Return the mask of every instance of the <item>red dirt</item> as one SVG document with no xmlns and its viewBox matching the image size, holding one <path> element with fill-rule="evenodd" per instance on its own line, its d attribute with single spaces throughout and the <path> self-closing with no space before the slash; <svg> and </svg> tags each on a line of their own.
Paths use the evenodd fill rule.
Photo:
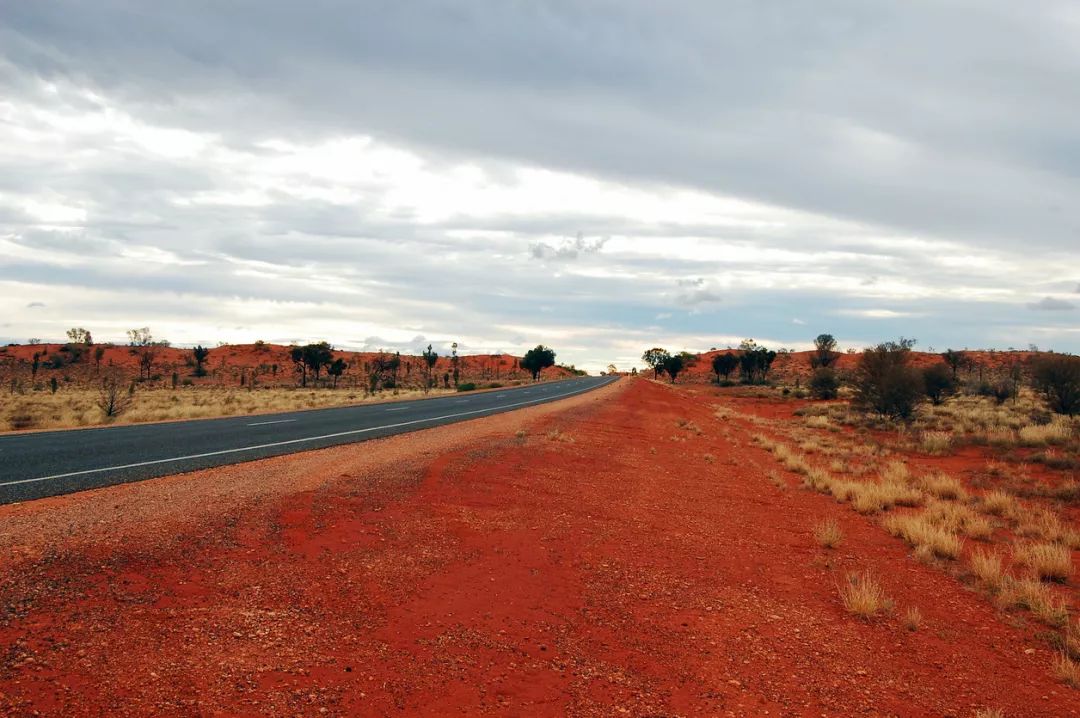
<svg viewBox="0 0 1080 718">
<path fill-rule="evenodd" d="M 756 428 L 738 419 L 717 421 L 706 397 L 629 379 L 600 395 L 409 436 L 0 508 L 0 606 L 0 710 L 9 715 L 478 715 L 971 716 L 977 707 L 1000 707 L 1011 717 L 1080 714 L 1080 695 L 1050 678 L 1051 650 L 951 577 L 911 559 L 900 541 L 824 496 L 770 484 L 771 457 L 748 440 Z M 893 615 L 864 623 L 843 612 L 835 588 L 848 572 L 867 569 L 876 574 L 898 606 Z M 840 550 L 828 554 L 814 543 L 809 530 L 824 515 L 835 515 L 847 536 Z M 904 630 L 898 615 L 916 605 L 925 617 L 917 632 Z M 703 434 L 678 428 L 679 419 L 695 423 Z"/>
</svg>

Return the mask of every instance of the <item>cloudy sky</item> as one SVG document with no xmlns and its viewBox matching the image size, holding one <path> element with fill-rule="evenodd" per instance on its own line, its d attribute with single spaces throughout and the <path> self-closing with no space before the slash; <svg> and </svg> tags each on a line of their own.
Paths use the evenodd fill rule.
<svg viewBox="0 0 1080 718">
<path fill-rule="evenodd" d="M 649 345 L 697 351 L 751 337 L 776 347 L 802 347 L 819 332 L 833 332 L 845 347 L 913 335 L 921 348 L 1038 346 L 1080 351 L 1080 9 L 1075 0 L 806 1 L 452 0 L 182 2 L 0 0 L 0 342 L 60 338 L 72 324 L 88 327 L 98 340 L 122 340 L 125 329 L 146 325 L 175 344 L 326 339 L 343 348 L 409 348 L 458 340 L 470 351 L 517 351 L 543 341 L 579 367 L 630 366 Z"/>
</svg>

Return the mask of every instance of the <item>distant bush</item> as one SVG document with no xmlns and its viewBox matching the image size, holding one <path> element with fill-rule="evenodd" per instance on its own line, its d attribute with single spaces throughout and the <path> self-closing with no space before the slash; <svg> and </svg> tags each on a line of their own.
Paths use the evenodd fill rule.
<svg viewBox="0 0 1080 718">
<path fill-rule="evenodd" d="M 935 406 L 941 404 L 944 399 L 956 391 L 956 381 L 950 368 L 945 363 L 938 363 L 923 369 L 922 376 L 925 394 Z"/>
<path fill-rule="evenodd" d="M 464 392 L 473 391 L 477 389 L 476 383 L 468 382 L 466 383 L 460 383 L 457 387 L 457 392 Z"/>
<path fill-rule="evenodd" d="M 922 373 L 910 366 L 910 351 L 915 341 L 902 338 L 896 342 L 886 342 L 864 351 L 859 360 L 854 376 L 855 396 L 855 405 L 861 409 L 891 418 L 907 420 L 914 416 L 917 404 L 924 391 Z"/>
<path fill-rule="evenodd" d="M 495 389 L 502 388 L 504 385 L 498 382 L 493 382 L 486 384 L 484 388 L 489 389 Z"/>
<path fill-rule="evenodd" d="M 827 367 L 823 367 L 815 370 L 810 380 L 809 385 L 810 391 L 814 398 L 823 400 L 834 399 L 838 396 L 840 381 L 838 375 L 833 369 Z"/>
<path fill-rule="evenodd" d="M 1051 410 L 1058 413 L 1069 415 L 1080 413 L 1080 357 L 1069 355 L 1048 355 L 1038 357 L 1033 361 L 1031 367 L 1032 381 L 1035 388 L 1044 395 Z"/>
</svg>

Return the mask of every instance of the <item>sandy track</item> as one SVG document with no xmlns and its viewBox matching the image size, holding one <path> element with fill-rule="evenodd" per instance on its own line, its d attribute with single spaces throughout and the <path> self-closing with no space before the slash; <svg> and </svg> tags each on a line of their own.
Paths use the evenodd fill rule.
<svg viewBox="0 0 1080 718">
<path fill-rule="evenodd" d="M 1003 622 L 991 607 L 950 578 L 909 559 L 903 546 L 856 514 L 836 510 L 830 499 L 792 488 L 782 492 L 765 478 L 773 462 L 749 441 L 754 426 L 716 420 L 706 400 L 639 380 L 552 405 L 355 447 L 337 448 L 1 509 L 0 709 L 11 715 L 223 715 L 824 715 L 970 716 L 978 706 L 1002 707 L 1008 716 L 1060 716 L 1078 713 L 1077 695 L 1049 677 L 1050 651 Z M 901 609 L 917 604 L 926 618 L 919 632 L 905 631 L 896 616 L 864 624 L 843 613 L 834 588 L 849 570 L 876 571 Z M 812 523 L 834 513 L 848 536 L 842 549 L 828 556 L 811 539 Z M 703 433 L 678 427 L 679 419 L 691 420 Z"/>
</svg>

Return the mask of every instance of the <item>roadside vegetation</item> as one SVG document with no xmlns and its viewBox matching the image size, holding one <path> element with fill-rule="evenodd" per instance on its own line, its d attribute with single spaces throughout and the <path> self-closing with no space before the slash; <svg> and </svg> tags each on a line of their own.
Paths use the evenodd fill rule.
<svg viewBox="0 0 1080 718">
<path fill-rule="evenodd" d="M 367 352 L 342 351 L 325 341 L 289 346 L 273 345 L 260 341 L 250 345 L 175 347 L 145 326 L 127 331 L 127 344 L 96 344 L 89 330 L 79 327 L 67 331 L 67 343 L 0 346 L 0 389 L 6 396 L 0 407 L 0 431 L 93 426 L 103 424 L 189 419 L 295 410 L 512 386 L 545 379 L 585 374 L 572 366 L 555 365 L 556 351 L 540 344 L 520 358 L 508 355 L 462 355 L 456 342 L 442 355 L 430 344 L 415 357 L 387 351 Z"/>
</svg>

